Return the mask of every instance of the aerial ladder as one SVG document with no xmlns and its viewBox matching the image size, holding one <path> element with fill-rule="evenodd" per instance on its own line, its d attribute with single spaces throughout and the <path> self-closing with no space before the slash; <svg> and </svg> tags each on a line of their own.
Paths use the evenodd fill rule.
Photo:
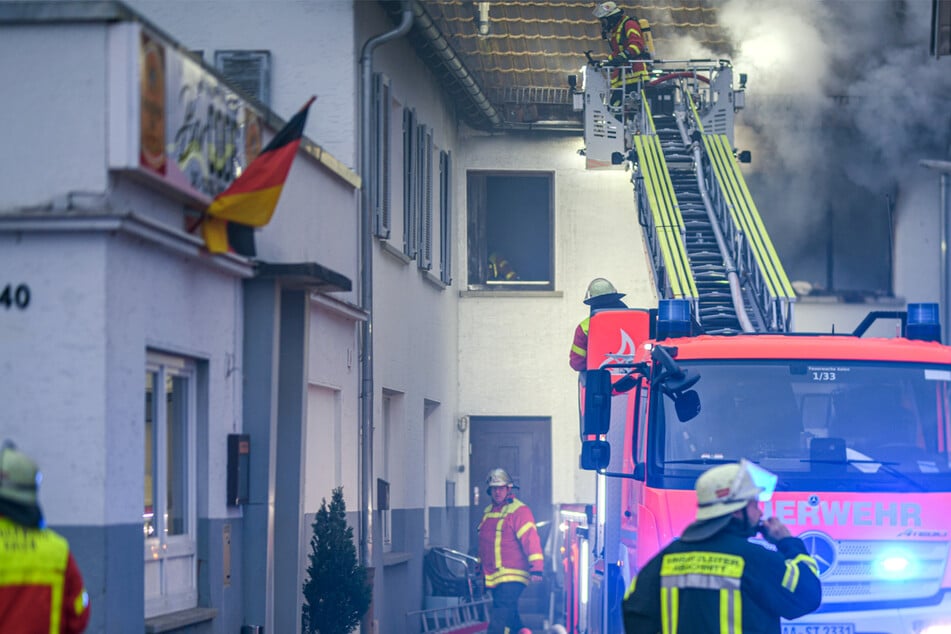
<svg viewBox="0 0 951 634">
<path fill-rule="evenodd" d="M 742 332 L 787 332 L 791 329 L 794 293 L 738 166 L 739 159 L 748 160 L 748 153 L 735 154 L 733 133 L 735 113 L 745 105 L 745 77 L 740 75 L 740 86 L 734 89 L 732 64 L 725 60 L 655 61 L 648 80 L 624 86 L 627 67 L 604 69 L 590 63 L 582 69 L 582 83 L 574 103 L 584 111 L 586 168 L 599 169 L 624 166 L 630 169 L 639 219 L 650 255 L 650 263 L 659 299 L 687 299 L 699 332 L 711 334 L 730 334 Z M 619 73 L 623 88 L 611 89 L 610 74 Z"/>
</svg>

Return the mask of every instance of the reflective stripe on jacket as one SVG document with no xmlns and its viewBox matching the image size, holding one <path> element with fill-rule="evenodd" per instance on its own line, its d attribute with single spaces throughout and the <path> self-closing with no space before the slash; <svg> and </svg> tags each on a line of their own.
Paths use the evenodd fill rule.
<svg viewBox="0 0 951 634">
<path fill-rule="evenodd" d="M 88 598 L 78 568 L 70 553 L 67 541 L 52 530 L 27 527 L 17 524 L 5 517 L 0 516 L 0 632 L 17 632 L 23 634 L 53 634 L 83 632 L 89 619 Z"/>
<path fill-rule="evenodd" d="M 587 350 L 588 334 L 590 323 L 590 317 L 587 317 L 579 323 L 575 330 L 573 341 L 570 351 L 569 360 L 571 368 L 579 372 L 587 369 Z"/>
<path fill-rule="evenodd" d="M 543 557 L 540 541 L 532 512 L 526 504 L 511 496 L 503 505 L 495 506 L 491 504 L 486 507 L 478 530 L 480 559 L 486 587 L 491 588 L 506 582 L 517 582 L 529 585 L 531 572 L 543 573 Z"/>
<path fill-rule="evenodd" d="M 647 49 L 637 21 L 629 17 L 626 17 L 615 26 L 608 39 L 613 53 L 608 61 L 634 62 Z M 635 62 L 630 70 L 626 71 L 623 77 L 623 84 L 629 85 L 647 78 L 646 65 L 642 62 Z M 620 71 L 616 70 L 611 72 L 611 88 L 619 88 L 622 84 L 622 76 Z"/>
<path fill-rule="evenodd" d="M 781 540 L 773 551 L 750 541 L 741 533 L 729 526 L 708 539 L 695 542 L 676 540 L 650 561 L 632 582 L 623 606 L 626 631 L 672 634 L 780 634 L 780 618 L 793 619 L 816 610 L 821 602 L 821 590 L 816 562 L 807 553 L 802 541 L 794 536 Z"/>
</svg>

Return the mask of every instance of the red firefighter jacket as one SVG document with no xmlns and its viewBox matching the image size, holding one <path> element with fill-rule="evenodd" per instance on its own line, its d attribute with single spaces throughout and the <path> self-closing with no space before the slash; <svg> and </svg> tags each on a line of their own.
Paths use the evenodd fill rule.
<svg viewBox="0 0 951 634">
<path fill-rule="evenodd" d="M 514 582 L 529 584 L 531 573 L 543 574 L 543 556 L 539 537 L 533 515 L 529 507 L 519 500 L 511 496 L 503 504 L 498 506 L 491 504 L 486 507 L 478 529 L 479 541 L 479 554 L 486 587 L 492 588 L 501 583 Z"/>
<path fill-rule="evenodd" d="M 637 20 L 626 16 L 614 28 L 608 36 L 612 54 L 608 61 L 609 65 L 613 63 L 626 63 L 634 61 L 646 51 L 646 45 Z M 628 70 L 623 77 L 624 84 L 631 84 L 647 78 L 647 71 L 645 63 L 637 62 L 632 65 L 632 70 Z M 611 75 L 611 88 L 620 88 L 623 82 L 620 71 L 613 71 Z"/>
<path fill-rule="evenodd" d="M 579 372 L 587 369 L 587 350 L 588 334 L 590 322 L 590 316 L 581 321 L 576 328 L 575 331 L 572 345 L 570 350 L 569 361 L 571 368 Z"/>
<path fill-rule="evenodd" d="M 88 597 L 79 571 L 65 539 L 51 530 L 22 526 L 0 515 L 0 632 L 16 632 L 20 634 L 70 634 L 83 632 L 89 620 Z"/>
</svg>

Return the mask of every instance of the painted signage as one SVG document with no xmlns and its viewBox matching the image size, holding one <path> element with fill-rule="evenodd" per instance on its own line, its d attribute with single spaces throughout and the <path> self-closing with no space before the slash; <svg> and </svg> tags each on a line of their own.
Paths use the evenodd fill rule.
<svg viewBox="0 0 951 634">
<path fill-rule="evenodd" d="M 112 167 L 136 171 L 175 189 L 202 206 L 206 204 L 231 183 L 260 151 L 262 144 L 261 116 L 254 108 L 193 57 L 138 24 L 116 25 L 114 56 L 130 60 L 126 72 L 116 72 L 114 84 L 119 93 L 114 99 L 115 104 L 127 103 L 130 120 L 119 122 L 114 135 L 119 140 L 113 148 Z"/>
</svg>

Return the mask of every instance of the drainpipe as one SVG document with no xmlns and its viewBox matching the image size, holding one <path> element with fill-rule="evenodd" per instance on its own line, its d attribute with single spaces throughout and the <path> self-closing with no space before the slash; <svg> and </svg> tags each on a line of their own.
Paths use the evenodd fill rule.
<svg viewBox="0 0 951 634">
<path fill-rule="evenodd" d="M 363 566 L 373 567 L 372 534 L 372 518 L 373 506 L 372 491 L 373 467 L 373 417 L 374 407 L 372 307 L 373 209 L 370 187 L 373 164 L 371 155 L 372 127 L 373 53 L 376 47 L 407 34 L 412 26 L 413 16 L 409 0 L 403 0 L 401 22 L 395 29 L 376 36 L 366 42 L 361 53 L 361 114 L 360 137 L 361 191 L 360 279 L 361 305 L 367 317 L 362 326 L 361 333 L 362 352 L 360 367 L 361 389 L 360 401 L 361 433 L 362 448 L 361 455 L 361 557 Z"/>
</svg>

